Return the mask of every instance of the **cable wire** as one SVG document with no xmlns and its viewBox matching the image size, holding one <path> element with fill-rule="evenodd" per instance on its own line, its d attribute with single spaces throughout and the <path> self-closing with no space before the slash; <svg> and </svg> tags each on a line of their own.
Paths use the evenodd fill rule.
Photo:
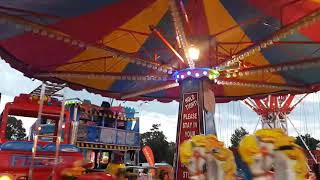
<svg viewBox="0 0 320 180">
<path fill-rule="evenodd" d="M 315 157 L 312 153 L 310 149 L 302 137 L 298 130 L 294 125 L 289 117 L 287 117 L 287 119 L 290 123 L 298 135 L 298 136 L 303 143 L 305 147 L 308 151 L 308 152 L 311 156 L 314 162 L 317 164 L 317 161 Z"/>
</svg>

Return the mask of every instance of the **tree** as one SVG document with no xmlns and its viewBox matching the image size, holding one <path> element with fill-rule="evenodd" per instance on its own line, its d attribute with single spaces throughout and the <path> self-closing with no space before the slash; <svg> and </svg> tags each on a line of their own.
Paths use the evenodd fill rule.
<svg viewBox="0 0 320 180">
<path fill-rule="evenodd" d="M 141 147 L 142 147 L 146 145 L 150 146 L 153 152 L 155 160 L 155 162 L 166 162 L 172 165 L 173 163 L 173 159 L 175 151 L 175 143 L 171 142 L 170 143 L 167 141 L 167 137 L 162 133 L 164 132 L 159 130 L 160 124 L 153 124 L 151 130 L 142 134 L 141 135 Z M 140 161 L 142 162 L 146 162 L 146 160 L 142 152 L 140 152 Z"/>
<path fill-rule="evenodd" d="M 249 133 L 242 127 L 239 128 L 238 127 L 232 135 L 231 138 L 231 142 L 232 146 L 230 147 L 234 148 L 238 147 L 239 144 L 242 138 L 243 137 Z"/>
<path fill-rule="evenodd" d="M 176 143 L 174 142 L 169 142 L 168 154 L 166 160 L 166 162 L 172 165 L 173 165 L 174 157 L 176 150 Z"/>
<path fill-rule="evenodd" d="M 12 117 L 8 117 L 6 132 L 6 139 L 9 140 L 24 140 L 26 137 L 26 131 L 24 127 L 23 129 L 22 121 L 17 119 L 16 118 L 11 116 Z"/>
<path fill-rule="evenodd" d="M 309 134 L 304 134 L 306 135 L 302 136 L 302 138 L 306 143 L 310 150 L 316 150 L 316 147 L 317 145 L 320 141 L 310 136 L 312 135 Z M 296 137 L 296 144 L 300 145 L 302 148 L 306 149 L 306 148 L 303 143 L 301 139 L 299 138 L 301 137 Z"/>
</svg>

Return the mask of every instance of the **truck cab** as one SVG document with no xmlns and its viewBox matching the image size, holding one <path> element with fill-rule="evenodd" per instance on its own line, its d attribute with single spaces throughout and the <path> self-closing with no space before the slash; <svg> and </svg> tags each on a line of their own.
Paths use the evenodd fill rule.
<svg viewBox="0 0 320 180">
<path fill-rule="evenodd" d="M 33 179 L 45 179 L 50 176 L 54 166 L 56 149 L 56 144 L 55 142 L 56 138 L 53 138 L 49 141 L 44 141 L 41 137 L 35 145 L 34 136 L 35 132 L 30 133 L 28 140 L 23 140 L 15 141 L 6 139 L 5 135 L 8 123 L 8 117 L 13 116 L 17 116 L 37 118 L 39 109 L 39 97 L 28 94 L 22 94 L 14 98 L 14 101 L 6 104 L 1 116 L 0 137 L 1 146 L 0 147 L 0 176 L 8 177 L 13 180 L 18 180 L 27 179 L 30 167 L 31 165 L 34 171 L 33 175 Z M 67 164 L 71 164 L 77 161 L 83 160 L 83 156 L 79 148 L 69 143 L 69 140 L 70 112 L 66 110 L 64 114 L 63 122 L 65 127 L 64 130 L 65 131 L 63 140 L 60 145 L 59 158 L 59 163 L 67 165 Z M 58 124 L 62 106 L 61 102 L 57 99 L 46 97 L 43 106 L 41 119 L 37 119 L 39 125 L 49 119 L 55 124 L 52 134 L 56 137 L 58 128 L 56 124 Z M 34 124 L 34 130 L 41 131 L 41 126 L 36 127 Z M 32 151 L 35 146 L 36 154 Z"/>
</svg>

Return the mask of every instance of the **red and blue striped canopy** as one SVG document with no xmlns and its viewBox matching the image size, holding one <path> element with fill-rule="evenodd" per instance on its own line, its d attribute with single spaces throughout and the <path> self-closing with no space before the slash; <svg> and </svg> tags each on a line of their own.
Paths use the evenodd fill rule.
<svg viewBox="0 0 320 180">
<path fill-rule="evenodd" d="M 44 1 L 32 0 L 0 0 L 0 48 L 1 57 L 13 67 L 30 77 L 58 82 L 66 82 L 72 89 L 79 89 L 84 88 L 92 92 L 115 98 L 131 97 L 128 100 L 151 100 L 168 101 L 180 99 L 180 88 L 176 86 L 172 74 L 176 71 L 186 68 L 188 64 L 183 64 L 171 49 L 166 46 L 157 32 L 184 58 L 184 52 L 177 40 L 177 30 L 169 0 L 96 0 L 92 1 L 82 0 L 73 1 L 59 0 L 48 0 Z M 192 42 L 200 48 L 201 52 L 200 60 L 196 62 L 196 67 L 206 67 L 211 68 L 218 67 L 227 61 L 234 60 L 240 64 L 238 68 L 229 70 L 223 69 L 217 82 L 211 82 L 218 102 L 241 99 L 248 97 L 261 96 L 272 93 L 303 93 L 317 91 L 320 80 L 319 72 L 320 68 L 320 38 L 318 18 L 320 2 L 315 0 L 185 0 L 183 1 L 174 1 L 178 12 L 187 41 Z M 155 32 L 149 27 L 155 27 Z M 137 96 L 126 96 L 132 94 Z"/>
</svg>

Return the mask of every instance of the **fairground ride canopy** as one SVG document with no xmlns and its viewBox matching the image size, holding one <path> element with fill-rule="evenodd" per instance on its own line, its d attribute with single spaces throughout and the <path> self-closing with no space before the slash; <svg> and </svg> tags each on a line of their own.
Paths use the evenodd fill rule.
<svg viewBox="0 0 320 180">
<path fill-rule="evenodd" d="M 157 0 L 96 0 L 92 1 L 82 0 L 73 1 L 59 0 L 27 0 L 23 1 L 11 0 L 0 0 L 0 55 L 9 64 L 29 77 L 57 82 L 66 82 L 73 89 L 86 89 L 92 92 L 119 99 L 172 101 L 179 99 L 180 89 L 175 81 L 189 76 L 197 77 L 210 76 L 210 72 L 219 71 L 220 76 L 211 81 L 218 103 L 250 97 L 257 97 L 272 93 L 301 93 L 317 91 L 320 80 L 319 72 L 320 68 L 320 36 L 319 29 L 320 3 L 316 0 L 188 0 L 181 1 Z M 200 49 L 199 61 L 194 61 L 187 53 L 190 46 Z M 192 67 L 190 71 L 181 78 L 180 70 Z"/>
</svg>

